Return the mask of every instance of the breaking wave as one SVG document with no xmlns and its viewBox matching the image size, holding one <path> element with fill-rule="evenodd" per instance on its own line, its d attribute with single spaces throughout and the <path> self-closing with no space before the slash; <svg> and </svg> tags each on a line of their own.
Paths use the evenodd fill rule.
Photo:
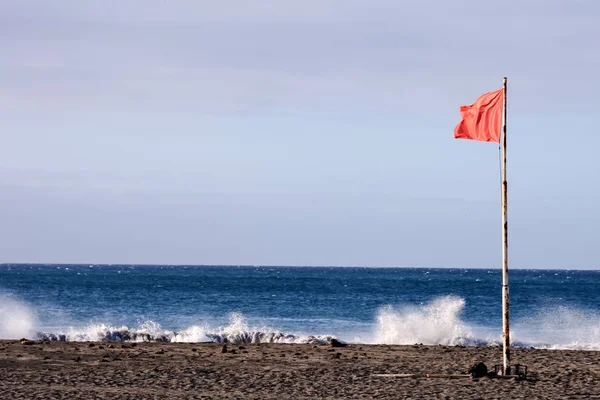
<svg viewBox="0 0 600 400">
<path fill-rule="evenodd" d="M 520 320 L 513 324 L 513 331 L 521 340 L 538 348 L 563 349 L 600 350 L 600 315 L 597 310 L 585 310 L 562 306 L 559 306 L 539 312 L 530 317 Z"/>
<path fill-rule="evenodd" d="M 443 296 L 427 304 L 418 306 L 404 306 L 397 308 L 390 306 L 382 307 L 377 313 L 374 343 L 387 344 L 408 345 L 418 343 L 430 345 L 467 346 L 475 346 L 484 347 L 501 345 L 501 327 L 496 327 L 495 331 L 467 324 L 461 317 L 465 304 L 465 299 L 454 296 Z M 547 349 L 600 350 L 600 314 L 594 310 L 584 310 L 560 306 L 540 311 L 528 317 L 517 320 L 512 323 L 511 346 L 517 348 L 526 348 L 531 347 Z"/>
<path fill-rule="evenodd" d="M 467 323 L 462 317 L 466 303 L 465 299 L 454 296 L 439 297 L 426 304 L 412 305 L 384 306 L 378 310 L 372 325 L 366 325 L 371 332 L 359 338 L 356 333 L 340 327 L 332 322 L 330 330 L 336 334 L 301 334 L 297 332 L 285 332 L 265 326 L 257 327 L 249 326 L 247 319 L 240 313 L 230 314 L 228 323 L 217 327 L 208 324 L 191 326 L 181 330 L 165 330 L 159 323 L 149 320 L 134 327 L 102 324 L 95 324 L 66 328 L 52 328 L 47 331 L 39 330 L 36 313 L 26 303 L 8 295 L 0 293 L 0 339 L 18 339 L 22 337 L 56 341 L 144 342 L 210 342 L 239 344 L 262 343 L 290 343 L 327 344 L 333 338 L 341 340 L 354 337 L 349 343 L 410 345 L 418 343 L 429 345 L 466 346 L 499 346 L 501 342 L 501 327 L 481 327 Z M 512 347 L 531 347 L 553 349 L 600 350 L 600 313 L 596 310 L 586 310 L 561 306 L 543 309 L 525 318 L 521 318 L 512 322 Z M 311 319 L 302 324 L 310 330 Z"/>
<path fill-rule="evenodd" d="M 5 339 L 25 337 L 31 337 L 35 332 L 35 327 L 37 324 L 37 318 L 35 313 L 24 303 L 10 296 L 4 294 L 0 294 L 0 339 Z"/>
<path fill-rule="evenodd" d="M 38 332 L 36 336 L 39 340 L 62 341 L 139 342 L 210 342 L 239 344 L 260 343 L 292 343 L 327 344 L 335 336 L 327 335 L 318 336 L 310 335 L 300 335 L 288 334 L 266 328 L 255 330 L 249 328 L 243 315 L 238 313 L 231 313 L 228 325 L 213 330 L 208 327 L 195 326 L 179 331 L 163 330 L 158 322 L 147 321 L 136 328 L 130 328 L 126 326 L 117 327 L 106 325 L 90 325 L 81 329 L 71 329 L 65 333 L 54 333 Z"/>
<path fill-rule="evenodd" d="M 391 306 L 386 306 L 380 309 L 377 316 L 377 323 L 374 342 L 384 344 L 410 344 L 421 343 L 425 344 L 460 345 L 472 344 L 473 338 L 471 329 L 459 318 L 465 304 L 465 300 L 459 297 L 447 296 L 436 299 L 428 304 L 419 307 L 415 306 L 406 306 L 396 309 Z"/>
</svg>

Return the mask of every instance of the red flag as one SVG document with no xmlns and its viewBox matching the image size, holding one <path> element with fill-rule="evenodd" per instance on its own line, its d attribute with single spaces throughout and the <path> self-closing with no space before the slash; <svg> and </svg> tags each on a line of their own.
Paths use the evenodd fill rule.
<svg viewBox="0 0 600 400">
<path fill-rule="evenodd" d="M 461 106 L 460 111 L 462 119 L 460 123 L 455 127 L 454 134 L 455 138 L 460 138 L 488 142 L 500 142 L 500 127 L 502 114 L 503 94 L 503 89 L 483 94 L 478 98 L 475 103 L 469 106 Z"/>
</svg>

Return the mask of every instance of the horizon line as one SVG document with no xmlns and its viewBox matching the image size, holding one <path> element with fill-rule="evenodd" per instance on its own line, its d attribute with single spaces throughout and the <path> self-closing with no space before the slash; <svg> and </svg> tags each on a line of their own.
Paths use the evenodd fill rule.
<svg viewBox="0 0 600 400">
<path fill-rule="evenodd" d="M 427 266 L 376 266 L 354 265 L 288 265 L 266 264 L 154 264 L 142 263 L 138 264 L 134 263 L 55 263 L 33 262 L 1 262 L 0 267 L 12 265 L 25 266 L 25 265 L 36 266 L 86 266 L 91 267 L 112 266 L 135 267 L 223 267 L 246 268 L 340 268 L 361 268 L 365 269 L 369 268 L 376 269 L 447 269 L 476 270 L 493 270 L 495 269 L 502 270 L 502 266 L 494 267 L 461 267 Z M 529 268 L 515 267 L 508 270 L 554 270 L 577 271 L 600 271 L 600 268 L 590 269 L 555 267 L 533 267 Z"/>
</svg>

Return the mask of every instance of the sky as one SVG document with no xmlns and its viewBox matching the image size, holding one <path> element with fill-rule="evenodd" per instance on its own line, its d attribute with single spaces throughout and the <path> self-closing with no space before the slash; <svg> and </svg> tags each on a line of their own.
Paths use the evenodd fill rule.
<svg viewBox="0 0 600 400">
<path fill-rule="evenodd" d="M 453 139 L 453 127 L 460 121 L 459 106 L 473 103 L 480 94 L 501 88 L 503 75 L 508 77 L 507 164 L 509 195 L 509 264 L 511 268 L 600 269 L 598 238 L 600 191 L 600 112 L 600 2 L 593 0 L 417 1 L 379 0 L 195 1 L 134 0 L 78 1 L 4 0 L 0 8 L 0 262 L 344 266 L 501 268 L 500 164 L 498 144 Z"/>
</svg>

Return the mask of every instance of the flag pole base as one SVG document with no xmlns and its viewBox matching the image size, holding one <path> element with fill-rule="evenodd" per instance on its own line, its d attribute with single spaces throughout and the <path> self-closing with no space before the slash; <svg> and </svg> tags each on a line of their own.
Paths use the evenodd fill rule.
<svg viewBox="0 0 600 400">
<path fill-rule="evenodd" d="M 527 370 L 528 370 L 527 366 L 520 364 L 515 364 L 508 367 L 507 371 L 504 371 L 504 366 L 500 364 L 496 364 L 498 365 L 494 365 L 494 373 L 497 375 L 510 376 L 514 376 L 518 377 L 522 379 L 527 379 Z"/>
</svg>

